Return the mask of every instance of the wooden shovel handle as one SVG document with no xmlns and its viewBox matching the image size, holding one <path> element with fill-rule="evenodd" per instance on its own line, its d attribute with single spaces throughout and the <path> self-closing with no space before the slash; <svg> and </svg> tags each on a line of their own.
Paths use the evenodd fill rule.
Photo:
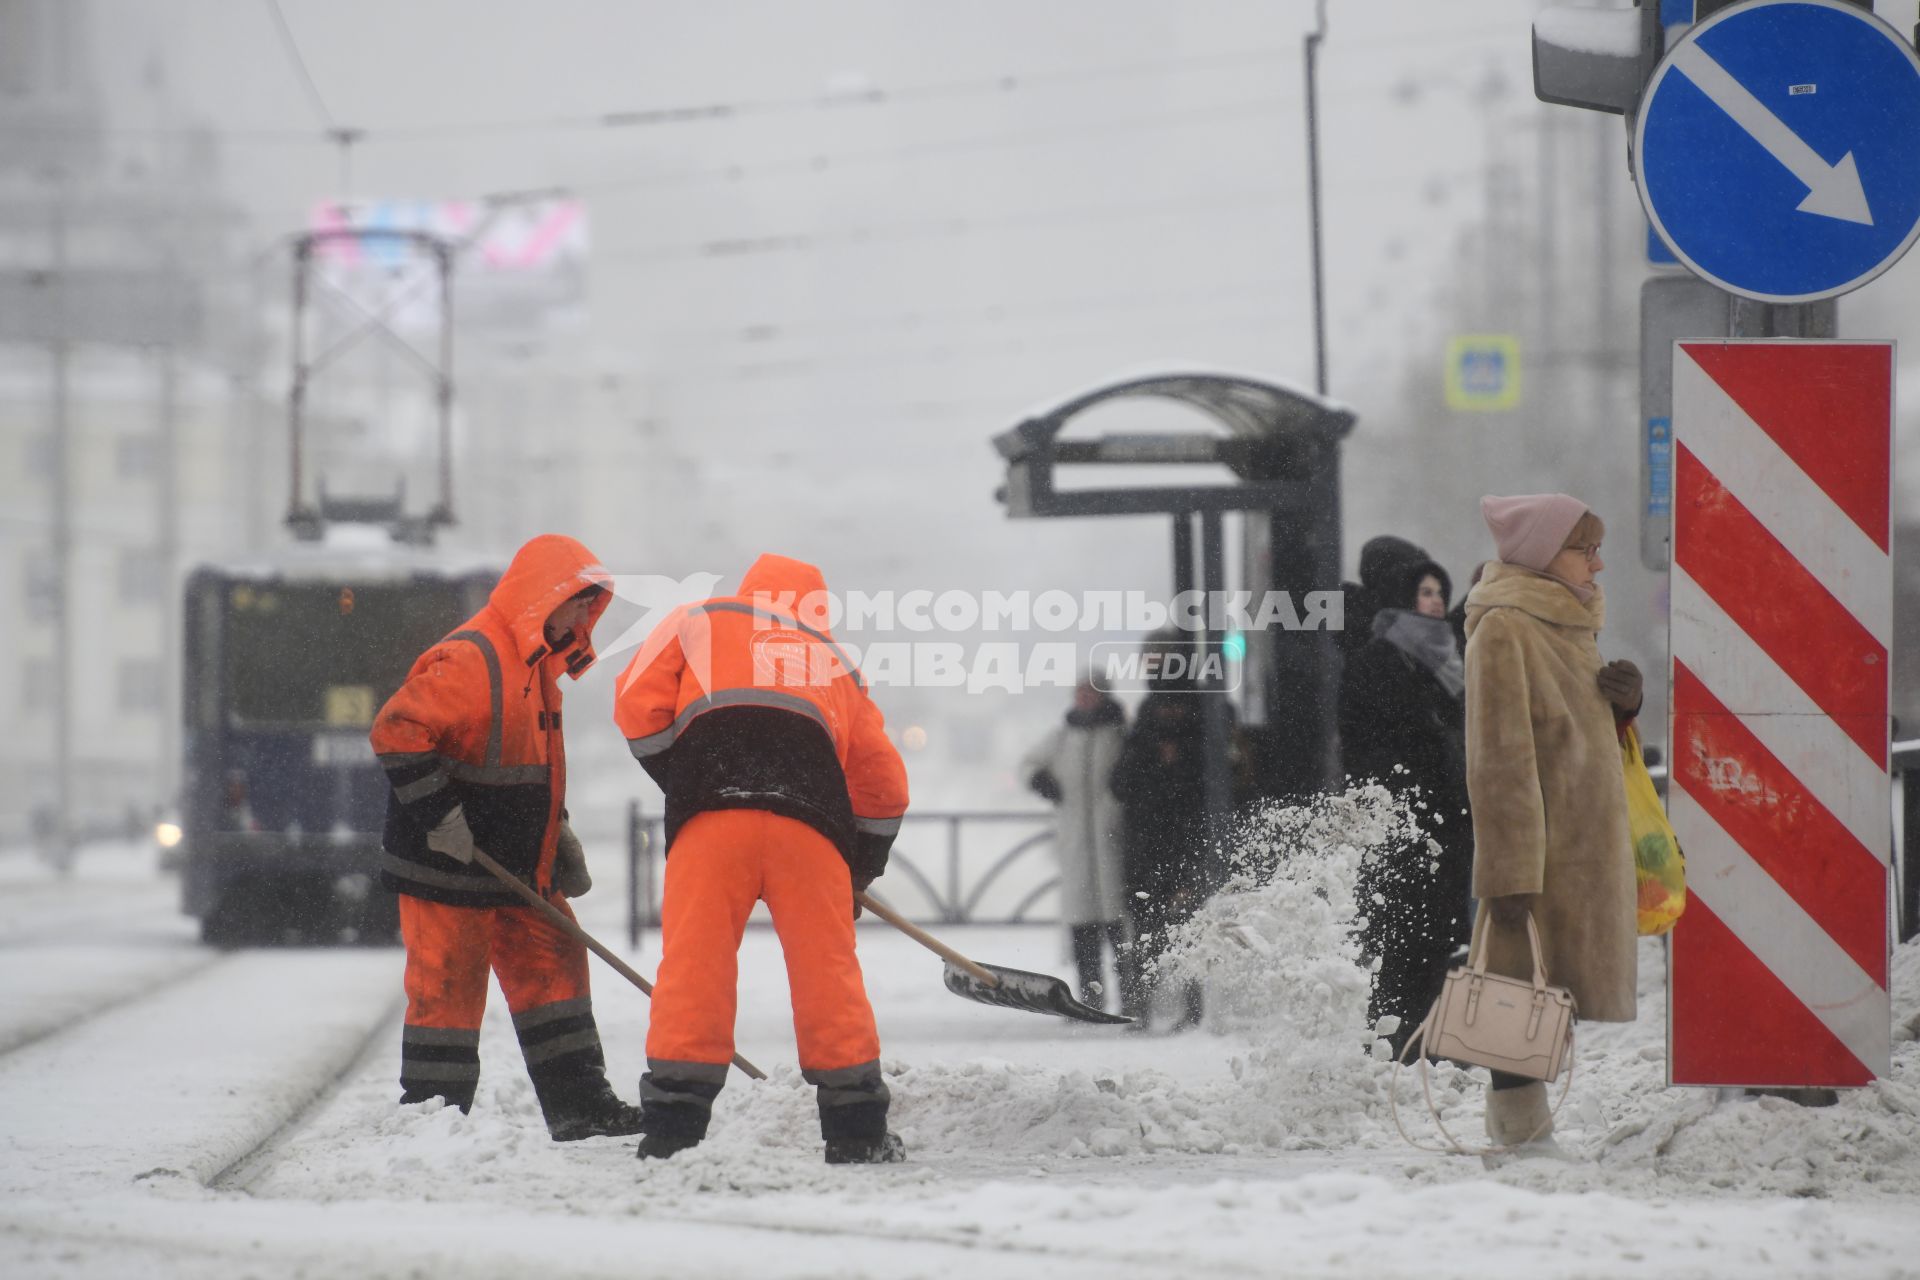
<svg viewBox="0 0 1920 1280">
<path fill-rule="evenodd" d="M 558 928 L 580 942 L 649 997 L 654 993 L 652 984 L 560 910 L 483 851 L 475 849 L 473 859 L 529 904 L 543 912 Z M 766 1080 L 766 1074 L 736 1052 L 732 1059 L 733 1064 L 754 1080 Z"/>
<path fill-rule="evenodd" d="M 989 971 L 902 917 L 894 911 L 863 891 L 855 891 L 854 897 L 862 907 L 990 988 L 998 988 L 1000 979 Z"/>
</svg>

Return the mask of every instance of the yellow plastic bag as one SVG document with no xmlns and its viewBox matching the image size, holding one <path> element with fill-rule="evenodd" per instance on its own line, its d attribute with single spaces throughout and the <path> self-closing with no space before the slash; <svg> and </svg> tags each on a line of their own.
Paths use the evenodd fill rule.
<svg viewBox="0 0 1920 1280">
<path fill-rule="evenodd" d="M 1657 791 L 1642 758 L 1637 729 L 1629 728 L 1622 744 L 1624 780 L 1635 857 L 1639 935 L 1654 936 L 1669 932 L 1686 908 L 1684 859 Z"/>
</svg>

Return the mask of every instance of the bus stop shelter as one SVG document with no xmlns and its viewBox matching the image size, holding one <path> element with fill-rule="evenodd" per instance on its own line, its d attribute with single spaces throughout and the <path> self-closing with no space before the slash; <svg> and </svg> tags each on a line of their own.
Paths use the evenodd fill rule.
<svg viewBox="0 0 1920 1280">
<path fill-rule="evenodd" d="M 992 441 L 1006 463 L 1006 483 L 998 495 L 1012 518 L 1149 515 L 1171 516 L 1174 590 L 1227 591 L 1224 516 L 1243 514 L 1243 580 L 1230 589 L 1250 591 L 1256 608 L 1267 591 L 1288 592 L 1297 605 L 1306 592 L 1338 590 L 1341 578 L 1339 445 L 1355 424 L 1354 412 L 1335 402 L 1276 382 L 1226 373 L 1170 372 L 1116 381 L 1027 416 Z M 1287 631 L 1267 628 L 1246 635 L 1246 740 L 1254 755 L 1247 774 L 1260 794 L 1291 797 L 1318 789 L 1335 780 L 1339 639 L 1325 629 Z M 1058 467 L 1087 466 L 1224 466 L 1232 475 L 1227 483 L 1062 488 Z M 1075 435 L 1069 430 L 1093 410 L 1131 400 L 1170 407 L 1169 417 L 1189 425 L 1196 415 L 1214 429 Z M 1231 805 L 1224 702 L 1209 712 L 1209 810 L 1219 820 Z M 1209 632 L 1203 641 L 1218 645 L 1225 637 Z"/>
</svg>

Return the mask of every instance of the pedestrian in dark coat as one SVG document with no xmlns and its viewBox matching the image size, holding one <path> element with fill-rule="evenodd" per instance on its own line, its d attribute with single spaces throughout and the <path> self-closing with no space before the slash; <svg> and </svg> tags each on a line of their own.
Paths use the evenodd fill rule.
<svg viewBox="0 0 1920 1280">
<path fill-rule="evenodd" d="M 1339 710 L 1343 769 L 1353 780 L 1382 782 L 1415 808 L 1422 836 L 1385 852 L 1365 870 L 1358 890 L 1367 923 L 1360 936 L 1365 954 L 1379 959 L 1370 1006 L 1370 1019 L 1398 1016 L 1400 1025 L 1387 1037 L 1397 1053 L 1437 997 L 1454 949 L 1467 940 L 1471 910 L 1472 830 L 1467 808 L 1463 664 L 1446 616 L 1450 579 L 1437 563 L 1426 561 L 1400 566 L 1397 579 L 1382 584 L 1382 606 L 1371 621 L 1369 642 L 1348 659 L 1343 675 Z"/>
<path fill-rule="evenodd" d="M 1205 697 L 1222 695 L 1197 691 L 1187 680 L 1163 681 L 1142 701 L 1110 780 L 1125 813 L 1123 857 L 1128 909 L 1135 933 L 1128 968 L 1122 982 L 1123 1007 L 1130 1015 L 1144 1019 L 1150 1014 L 1154 991 L 1151 966 L 1165 948 L 1168 931 L 1189 917 L 1209 894 L 1205 756 Z M 1190 982 L 1183 993 L 1184 1007 L 1176 1027 L 1199 1024 L 1202 1010 L 1199 984 Z"/>
<path fill-rule="evenodd" d="M 1371 620 L 1378 611 L 1399 595 L 1405 574 L 1416 566 L 1430 562 L 1431 558 L 1425 550 L 1408 540 L 1392 535 L 1380 535 L 1368 541 L 1361 549 L 1359 583 L 1344 582 L 1344 624 L 1341 633 L 1342 653 L 1349 657 L 1371 641 Z"/>
</svg>

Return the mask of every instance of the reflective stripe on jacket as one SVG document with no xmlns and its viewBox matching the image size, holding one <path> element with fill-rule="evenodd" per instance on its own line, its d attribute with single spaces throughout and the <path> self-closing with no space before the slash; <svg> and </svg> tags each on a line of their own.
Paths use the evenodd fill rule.
<svg viewBox="0 0 1920 1280">
<path fill-rule="evenodd" d="M 654 631 L 622 676 L 616 694 L 615 717 L 635 756 L 665 792 L 668 844 L 683 823 L 699 812 L 720 809 L 760 809 L 805 821 L 834 843 L 859 877 L 879 875 L 908 802 L 906 770 L 848 654 L 823 627 L 808 626 L 809 601 L 824 601 L 825 585 L 817 567 L 780 556 L 764 555 L 748 570 L 735 597 L 716 598 L 677 610 Z"/>
</svg>

